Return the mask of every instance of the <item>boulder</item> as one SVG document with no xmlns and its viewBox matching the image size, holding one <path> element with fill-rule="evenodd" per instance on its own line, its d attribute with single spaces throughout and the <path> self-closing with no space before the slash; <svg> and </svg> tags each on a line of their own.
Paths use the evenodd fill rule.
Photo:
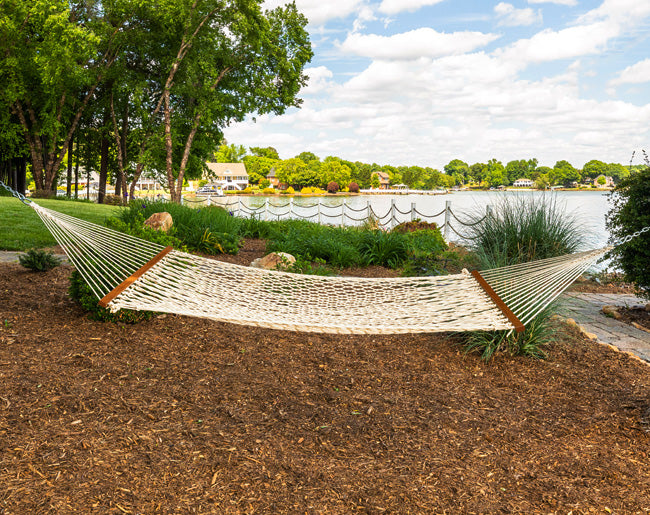
<svg viewBox="0 0 650 515">
<path fill-rule="evenodd" d="M 168 212 L 159 212 L 151 215 L 144 223 L 144 227 L 149 227 L 155 230 L 166 232 L 171 228 L 173 224 L 173 220 L 171 216 Z"/>
<path fill-rule="evenodd" d="M 622 318 L 621 314 L 620 314 L 615 306 L 611 306 L 607 305 L 602 307 L 602 312 L 606 315 L 613 317 L 613 318 L 618 320 Z"/>
<path fill-rule="evenodd" d="M 645 311 L 646 311 L 650 312 L 650 303 L 649 303 L 645 305 Z"/>
<path fill-rule="evenodd" d="M 290 254 L 282 252 L 273 252 L 261 258 L 259 258 L 253 261 L 250 266 L 253 267 L 269 270 L 283 270 L 287 268 L 296 261 L 296 258 Z"/>
</svg>

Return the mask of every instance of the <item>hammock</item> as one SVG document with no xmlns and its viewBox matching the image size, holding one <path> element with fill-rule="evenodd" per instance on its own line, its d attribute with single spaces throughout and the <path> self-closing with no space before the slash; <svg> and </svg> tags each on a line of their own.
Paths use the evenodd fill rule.
<svg viewBox="0 0 650 515">
<path fill-rule="evenodd" d="M 492 330 L 521 330 L 611 247 L 478 272 L 444 276 L 370 279 L 365 278 L 312 276 L 265 270 L 226 263 L 178 251 L 41 207 L 32 201 L 29 205 L 35 210 L 104 306 L 114 312 L 120 309 L 145 310 L 201 317 L 224 322 L 269 328 L 311 332 L 349 334 L 389 334 L 426 332 Z"/>
</svg>

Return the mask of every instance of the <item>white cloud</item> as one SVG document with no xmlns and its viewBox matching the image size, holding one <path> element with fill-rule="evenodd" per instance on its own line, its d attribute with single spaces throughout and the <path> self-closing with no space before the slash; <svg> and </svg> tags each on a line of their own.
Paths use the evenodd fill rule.
<svg viewBox="0 0 650 515">
<path fill-rule="evenodd" d="M 614 24 L 608 23 L 603 21 L 590 24 L 571 27 L 558 31 L 546 29 L 536 34 L 531 38 L 519 40 L 510 46 L 498 51 L 497 54 L 504 58 L 519 62 L 523 64 L 544 62 L 570 58 L 599 53 L 605 49 L 608 42 L 619 34 L 619 28 Z"/>
<path fill-rule="evenodd" d="M 604 0 L 600 6 L 586 13 L 578 18 L 578 23 L 590 23 L 596 20 L 608 20 L 615 23 L 630 25 L 638 23 L 650 15 L 650 3 L 646 0 Z"/>
<path fill-rule="evenodd" d="M 301 95 L 310 95 L 317 94 L 332 87 L 333 72 L 324 66 L 319 66 L 317 67 L 305 68 L 305 73 L 309 78 L 307 87 L 301 91 Z"/>
<path fill-rule="evenodd" d="M 387 14 L 392 15 L 405 11 L 415 11 L 423 7 L 438 4 L 444 0 L 383 0 L 379 7 L 379 11 Z"/>
<path fill-rule="evenodd" d="M 344 18 L 353 13 L 357 12 L 363 3 L 363 0 L 329 0 L 325 1 L 319 0 L 295 0 L 298 10 L 306 16 L 312 25 L 320 25 L 332 19 L 339 18 Z M 286 0 L 264 0 L 263 6 L 266 10 L 290 3 Z"/>
<path fill-rule="evenodd" d="M 357 17 L 353 24 L 353 32 L 356 32 L 365 28 L 366 22 L 373 21 L 377 19 L 374 14 L 373 10 L 368 6 L 362 6 Z"/>
<path fill-rule="evenodd" d="M 613 79 L 609 83 L 610 86 L 615 86 L 623 84 L 634 84 L 650 82 L 650 58 L 644 60 L 627 67 L 622 71 Z"/>
<path fill-rule="evenodd" d="M 577 0 L 528 0 L 529 5 L 530 4 L 536 4 L 549 3 L 556 4 L 560 5 L 573 6 L 577 5 Z"/>
<path fill-rule="evenodd" d="M 537 11 L 537 12 L 530 8 L 518 9 L 511 4 L 505 2 L 501 2 L 495 6 L 494 11 L 499 19 L 499 25 L 508 26 L 524 26 L 542 22 L 542 16 L 541 11 Z"/>
<path fill-rule="evenodd" d="M 366 35 L 355 33 L 349 34 L 344 42 L 340 44 L 340 48 L 343 52 L 376 59 L 399 60 L 411 60 L 426 57 L 432 58 L 441 56 L 466 53 L 486 45 L 500 37 L 498 35 L 467 31 L 450 33 L 442 33 L 430 28 L 421 28 L 415 30 L 390 36 L 384 36 L 373 34 Z"/>
</svg>

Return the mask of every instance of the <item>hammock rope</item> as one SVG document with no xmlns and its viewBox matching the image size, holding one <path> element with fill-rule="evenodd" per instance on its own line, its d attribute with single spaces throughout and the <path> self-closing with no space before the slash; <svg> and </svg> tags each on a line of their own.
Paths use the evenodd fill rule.
<svg viewBox="0 0 650 515">
<path fill-rule="evenodd" d="M 503 330 L 520 330 L 612 247 L 489 270 L 445 276 L 370 279 L 366 278 L 313 276 L 266 270 L 227 263 L 178 251 L 41 207 L 32 201 L 30 206 L 36 211 L 103 305 L 111 310 L 130 309 L 180 314 L 245 325 L 310 332 L 348 334 L 391 334 L 448 331 Z"/>
</svg>

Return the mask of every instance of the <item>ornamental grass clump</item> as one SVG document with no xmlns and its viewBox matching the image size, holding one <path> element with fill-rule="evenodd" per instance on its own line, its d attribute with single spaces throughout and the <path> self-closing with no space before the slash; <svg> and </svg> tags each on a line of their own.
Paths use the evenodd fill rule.
<svg viewBox="0 0 650 515">
<path fill-rule="evenodd" d="M 24 254 L 18 255 L 19 263 L 24 267 L 36 272 L 46 272 L 60 265 L 61 259 L 54 256 L 52 252 L 41 250 L 43 249 L 30 249 Z"/>
<path fill-rule="evenodd" d="M 569 254 L 578 251 L 585 240 L 577 218 L 563 209 L 555 196 L 516 196 L 512 197 L 501 197 L 492 213 L 486 216 L 468 215 L 469 219 L 464 221 L 469 224 L 466 235 L 470 248 L 476 255 L 481 269 L 490 269 Z M 527 325 L 525 331 L 521 333 L 506 331 L 468 333 L 465 343 L 466 352 L 479 352 L 486 361 L 499 351 L 514 355 L 523 355 L 538 358 L 545 357 L 544 348 L 553 341 L 553 328 L 550 320 L 557 310 L 555 304 L 550 304 Z"/>
</svg>

